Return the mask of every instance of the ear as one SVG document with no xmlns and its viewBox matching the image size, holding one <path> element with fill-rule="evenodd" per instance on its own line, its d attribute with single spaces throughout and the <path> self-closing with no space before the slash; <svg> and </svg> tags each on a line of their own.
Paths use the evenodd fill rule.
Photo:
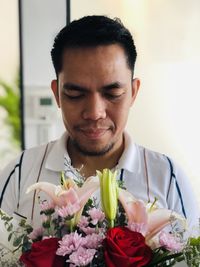
<svg viewBox="0 0 200 267">
<path fill-rule="evenodd" d="M 60 101 L 59 94 L 58 81 L 56 80 L 52 80 L 51 84 L 51 88 L 53 92 L 56 102 L 59 108 L 60 108 Z"/>
<path fill-rule="evenodd" d="M 138 93 L 140 86 L 140 80 L 137 78 L 136 78 L 132 80 L 132 95 L 131 104 L 132 106 L 134 102 Z"/>
</svg>

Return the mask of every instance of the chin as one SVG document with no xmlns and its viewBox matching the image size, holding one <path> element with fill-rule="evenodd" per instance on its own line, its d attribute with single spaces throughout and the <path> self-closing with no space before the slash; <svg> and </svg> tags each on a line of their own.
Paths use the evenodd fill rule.
<svg viewBox="0 0 200 267">
<path fill-rule="evenodd" d="M 75 141 L 73 141 L 73 144 L 77 151 L 86 156 L 95 156 L 93 157 L 103 156 L 107 154 L 107 153 L 111 151 L 114 145 L 114 143 L 111 143 L 106 146 L 100 148 L 96 147 L 96 148 L 85 147 Z"/>
</svg>

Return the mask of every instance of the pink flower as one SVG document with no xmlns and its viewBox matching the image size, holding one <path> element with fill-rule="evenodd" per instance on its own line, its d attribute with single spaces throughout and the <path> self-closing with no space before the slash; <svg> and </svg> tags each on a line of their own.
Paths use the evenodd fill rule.
<svg viewBox="0 0 200 267">
<path fill-rule="evenodd" d="M 34 190 L 41 191 L 45 192 L 52 200 L 54 204 L 60 207 L 68 205 L 69 203 L 73 204 L 77 202 L 83 207 L 92 194 L 98 189 L 99 185 L 99 184 L 98 180 L 94 177 L 90 177 L 83 183 L 82 187 L 78 187 L 74 181 L 68 177 L 65 181 L 65 182 L 64 186 L 57 186 L 53 184 L 46 182 L 39 182 L 32 185 L 27 189 L 26 193 L 28 193 Z"/>
<path fill-rule="evenodd" d="M 63 206 L 63 207 L 57 209 L 56 211 L 58 215 L 64 218 L 66 218 L 66 217 L 74 215 L 78 210 L 80 210 L 81 207 L 80 207 L 79 203 L 75 203 L 73 204 L 69 203 L 67 206 Z"/>
<path fill-rule="evenodd" d="M 38 238 L 43 236 L 44 230 L 41 226 L 40 228 L 37 228 L 32 231 L 28 236 L 31 240 L 35 240 L 38 239 Z"/>
<path fill-rule="evenodd" d="M 131 194 L 132 193 L 127 192 L 127 191 L 120 188 L 119 193 L 119 199 L 126 213 L 127 217 L 129 223 L 143 224 L 147 224 L 148 220 L 148 216 L 144 202 L 140 200 L 136 200 Z"/>
<path fill-rule="evenodd" d="M 147 231 L 147 224 L 145 223 L 140 223 L 128 222 L 128 227 L 131 231 L 135 232 L 139 232 L 140 233 L 144 236 L 146 235 Z"/>
<path fill-rule="evenodd" d="M 89 177 L 84 183 L 81 187 L 78 187 L 74 181 L 72 179 L 68 178 L 65 180 L 63 185 L 59 186 L 46 182 L 39 182 L 32 185 L 27 189 L 26 193 L 28 193 L 34 190 L 41 191 L 45 192 L 52 200 L 53 202 L 56 206 L 61 207 L 69 205 L 80 205 L 80 208 L 75 215 L 74 225 L 76 225 L 78 222 L 82 213 L 84 207 L 91 195 L 97 190 L 99 186 L 99 181 L 95 178 L 97 177 Z"/>
<path fill-rule="evenodd" d="M 79 247 L 77 251 L 74 252 L 69 256 L 69 260 L 66 261 L 69 262 L 75 265 L 76 266 L 87 266 L 93 259 L 96 252 L 96 250 L 94 249 L 88 249 L 81 247 Z"/>
<path fill-rule="evenodd" d="M 90 235 L 87 235 L 85 238 L 85 244 L 84 246 L 88 248 L 90 248 L 97 249 L 101 244 L 104 238 L 104 236 L 100 234 L 96 234 L 94 233 Z"/>
<path fill-rule="evenodd" d="M 183 248 L 183 246 L 180 241 L 180 238 L 176 237 L 173 235 L 169 233 L 162 231 L 159 235 L 159 241 L 160 245 L 166 248 L 167 250 L 175 252 L 180 252 Z"/>
<path fill-rule="evenodd" d="M 85 244 L 84 238 L 76 232 L 74 232 L 69 234 L 68 234 L 63 237 L 61 241 L 59 241 L 59 244 L 60 246 L 56 252 L 57 255 L 64 256 L 70 254 L 74 251 L 75 251 L 80 247 Z"/>
<path fill-rule="evenodd" d="M 132 195 L 132 194 L 125 190 L 121 188 L 119 188 L 119 195 L 118 197 L 126 213 L 128 219 L 128 223 L 129 225 L 133 225 L 133 223 L 138 224 L 143 224 L 146 228 L 147 226 L 147 230 L 145 234 L 145 238 L 147 242 L 163 229 L 166 226 L 171 223 L 172 220 L 176 220 L 178 219 L 182 222 L 186 220 L 181 216 L 174 212 L 172 214 L 172 211 L 167 209 L 158 209 L 152 210 L 148 212 L 147 211 L 145 204 L 140 200 L 136 200 Z"/>
<path fill-rule="evenodd" d="M 40 207 L 42 211 L 52 210 L 56 207 L 55 206 L 53 202 L 43 201 L 44 202 L 40 203 Z"/>
<path fill-rule="evenodd" d="M 100 222 L 104 220 L 105 218 L 105 214 L 100 210 L 96 208 L 93 208 L 89 210 L 88 213 L 90 216 L 92 220 L 91 222 L 94 226 L 95 225 L 100 221 Z"/>
<path fill-rule="evenodd" d="M 87 227 L 89 223 L 88 218 L 89 217 L 83 216 L 82 215 L 79 221 L 78 226 L 79 228 L 83 227 Z"/>
<path fill-rule="evenodd" d="M 80 228 L 86 235 L 90 235 L 91 234 L 96 233 L 96 228 L 90 227 L 80 227 Z"/>
</svg>

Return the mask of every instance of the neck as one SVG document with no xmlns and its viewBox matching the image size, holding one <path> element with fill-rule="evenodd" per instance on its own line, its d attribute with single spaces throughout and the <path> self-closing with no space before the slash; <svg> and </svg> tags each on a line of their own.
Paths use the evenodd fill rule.
<svg viewBox="0 0 200 267">
<path fill-rule="evenodd" d="M 124 142 L 122 137 L 122 140 L 119 145 L 115 147 L 115 144 L 112 150 L 101 156 L 86 156 L 84 155 L 76 149 L 70 140 L 68 142 L 68 152 L 72 162 L 73 167 L 80 169 L 80 173 L 86 178 L 93 175 L 96 175 L 96 170 L 102 171 L 105 168 L 113 169 L 117 164 L 123 152 L 124 148 Z"/>
</svg>

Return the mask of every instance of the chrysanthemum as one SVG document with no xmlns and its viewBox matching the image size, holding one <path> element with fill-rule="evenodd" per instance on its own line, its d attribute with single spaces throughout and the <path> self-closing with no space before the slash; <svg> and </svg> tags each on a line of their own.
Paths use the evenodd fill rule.
<svg viewBox="0 0 200 267">
<path fill-rule="evenodd" d="M 69 262 L 75 265 L 76 266 L 87 266 L 93 259 L 96 252 L 96 250 L 94 249 L 88 249 L 81 247 L 79 247 L 79 249 L 71 254 L 69 257 L 69 260 L 66 261 Z"/>
<path fill-rule="evenodd" d="M 92 220 L 91 222 L 94 226 L 95 225 L 100 221 L 100 222 L 104 220 L 105 219 L 105 215 L 101 210 L 96 208 L 93 208 L 89 210 L 88 213 L 90 216 Z"/>
<path fill-rule="evenodd" d="M 69 234 L 68 234 L 63 237 L 61 241 L 59 241 L 59 243 L 60 247 L 58 249 L 56 253 L 57 255 L 64 256 L 70 254 L 74 251 L 75 251 L 80 247 L 85 244 L 85 241 L 83 237 L 76 232 L 74 232 Z"/>
</svg>

